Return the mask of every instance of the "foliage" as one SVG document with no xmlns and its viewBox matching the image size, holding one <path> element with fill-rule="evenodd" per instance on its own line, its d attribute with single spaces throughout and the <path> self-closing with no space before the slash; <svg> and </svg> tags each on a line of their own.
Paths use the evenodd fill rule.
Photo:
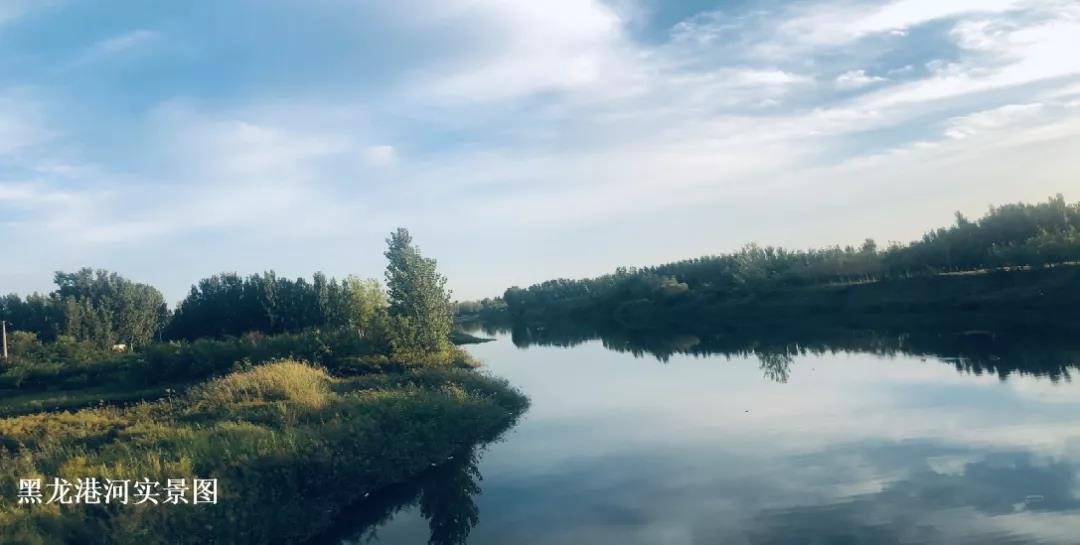
<svg viewBox="0 0 1080 545">
<path fill-rule="evenodd" d="M 895 246 L 886 251 L 882 259 L 891 274 L 909 274 L 927 271 L 958 271 L 1001 266 L 1035 266 L 1080 260 L 1080 203 L 1068 204 L 1060 194 L 1045 202 L 1033 205 L 1020 203 L 991 208 L 988 214 L 974 223 L 957 212 L 955 225 L 926 233 L 922 239 L 905 247 Z"/>
<path fill-rule="evenodd" d="M 251 333 L 238 337 L 157 343 L 136 352 L 119 353 L 99 348 L 94 344 L 64 337 L 53 343 L 41 343 L 25 332 L 13 336 L 12 357 L 0 370 L 0 391 L 15 390 L 22 392 L 74 390 L 109 384 L 122 397 L 125 390 L 190 383 L 274 360 L 290 358 L 317 363 L 337 374 L 343 375 L 400 369 L 420 365 L 470 366 L 467 355 L 455 346 L 438 353 L 394 351 L 385 341 L 371 338 L 351 329 L 312 330 L 274 335 Z"/>
<path fill-rule="evenodd" d="M 178 306 L 167 330 L 169 338 L 194 340 L 198 338 L 243 334 L 254 330 L 269 334 L 298 331 L 309 328 L 337 328 L 348 327 L 363 331 L 369 330 L 385 311 L 388 302 L 377 281 L 349 277 L 339 281 L 317 272 L 310 282 L 302 278 L 293 280 L 279 277 L 272 271 L 264 273 L 241 277 L 234 273 L 224 273 L 200 280 Z"/>
<path fill-rule="evenodd" d="M 36 334 L 40 340 L 54 341 L 64 336 L 94 344 L 98 348 L 110 348 L 117 344 L 143 349 L 164 335 L 167 339 L 193 341 L 204 338 L 236 337 L 253 331 L 271 335 L 318 329 L 333 331 L 354 330 L 372 347 L 362 355 L 381 353 L 393 360 L 447 360 L 455 357 L 449 337 L 453 323 L 446 280 L 436 269 L 436 261 L 422 256 L 406 229 L 399 229 L 388 238 L 387 294 L 376 280 L 349 276 L 341 281 L 316 272 L 311 281 L 278 277 L 273 271 L 242 277 L 234 273 L 223 273 L 200 280 L 171 316 L 159 292 L 149 286 L 133 283 L 114 273 L 84 269 L 72 274 L 58 272 L 55 279 L 58 289 L 49 295 L 31 294 L 24 299 L 14 294 L 0 298 L 0 318 L 12 322 L 15 329 Z"/>
<path fill-rule="evenodd" d="M 390 313 L 395 320 L 393 330 L 399 334 L 391 340 L 395 350 L 401 352 L 417 351 L 437 353 L 447 351 L 450 346 L 449 338 L 452 328 L 452 313 L 449 293 L 446 288 L 446 278 L 438 273 L 436 260 L 422 256 L 406 229 L 400 227 L 387 238 L 388 249 L 384 252 L 388 260 L 386 279 L 389 295 Z"/>
<path fill-rule="evenodd" d="M 347 318 L 348 325 L 359 330 L 362 334 L 376 329 L 385 316 L 389 305 L 388 297 L 377 279 L 363 279 L 350 275 L 343 281 L 342 292 L 344 296 L 343 313 Z"/>
<path fill-rule="evenodd" d="M 992 208 L 987 215 L 973 223 L 957 213 L 957 225 L 929 232 L 920 240 L 907 245 L 893 244 L 883 251 L 869 238 L 862 245 L 805 250 L 793 250 L 750 243 L 734 253 L 704 257 L 644 268 L 619 268 L 612 274 L 582 280 L 556 279 L 523 288 L 510 287 L 502 298 L 514 318 L 603 317 L 621 316 L 631 319 L 649 314 L 656 305 L 693 306 L 693 301 L 746 298 L 784 288 L 836 284 L 850 284 L 902 277 L 1013 266 L 1041 266 L 1080 261 L 1080 203 L 1067 204 L 1060 195 L 1038 204 L 1015 204 Z M 473 304 L 462 308 L 477 309 Z"/>
<path fill-rule="evenodd" d="M 493 298 L 485 298 L 478 301 L 463 301 L 455 302 L 453 306 L 453 311 L 456 318 L 460 320 L 474 319 L 489 322 L 504 319 L 509 316 L 509 308 L 502 297 L 495 297 Z"/>
<path fill-rule="evenodd" d="M 73 273 L 56 272 L 54 280 L 58 288 L 48 295 L 32 294 L 23 299 L 13 294 L 0 298 L 0 318 L 12 322 L 15 328 L 37 334 L 43 339 L 52 340 L 63 335 L 94 343 L 100 347 L 110 347 L 116 344 L 142 346 L 158 339 L 169 315 L 163 297 L 159 291 L 148 285 L 136 283 L 108 271 L 85 268 Z"/>
</svg>

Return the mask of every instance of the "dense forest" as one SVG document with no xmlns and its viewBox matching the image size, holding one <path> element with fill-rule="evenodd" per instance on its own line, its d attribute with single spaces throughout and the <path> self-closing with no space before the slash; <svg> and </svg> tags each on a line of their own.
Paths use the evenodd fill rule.
<svg viewBox="0 0 1080 545">
<path fill-rule="evenodd" d="M 955 225 L 926 233 L 920 240 L 907 244 L 892 243 L 882 250 L 871 238 L 859 246 L 798 250 L 749 244 L 735 252 L 646 267 L 621 267 L 612 274 L 583 280 L 555 279 L 524 288 L 510 287 L 500 300 L 459 304 L 459 312 L 465 316 L 494 315 L 502 308 L 515 319 L 540 319 L 556 317 L 613 317 L 638 318 L 662 304 L 678 306 L 681 310 L 704 304 L 802 287 L 846 285 L 1018 267 L 1040 267 L 1080 261 L 1080 203 L 1068 203 L 1060 194 L 1038 205 L 1020 203 L 991 208 L 983 218 L 973 221 L 957 212 Z"/>
<path fill-rule="evenodd" d="M 93 340 L 104 346 L 119 343 L 144 345 L 159 338 L 169 316 L 162 293 L 150 286 L 136 283 L 108 271 L 85 268 L 74 273 L 57 272 L 54 278 L 57 289 L 48 295 L 32 294 L 22 299 L 14 293 L 0 298 L 0 318 L 9 322 L 15 329 L 35 333 L 43 340 L 52 341 L 62 335 L 85 340 Z"/>
<path fill-rule="evenodd" d="M 23 298 L 14 293 L 0 298 L 0 319 L 8 321 L 11 329 L 32 334 L 45 343 L 68 339 L 92 344 L 99 349 L 119 346 L 139 348 L 160 341 L 226 337 L 255 332 L 271 335 L 317 329 L 327 330 L 350 329 L 387 350 L 414 351 L 420 354 L 445 351 L 452 323 L 449 293 L 445 288 L 446 279 L 437 272 L 435 260 L 421 256 L 408 231 L 400 228 L 388 238 L 386 292 L 379 281 L 352 276 L 339 280 L 316 272 L 311 281 L 278 277 L 273 271 L 242 277 L 234 273 L 222 273 L 199 281 L 171 313 L 159 291 L 149 285 L 137 283 L 108 271 L 85 268 L 73 273 L 55 273 L 56 290 L 48 294 L 33 293 Z"/>
</svg>

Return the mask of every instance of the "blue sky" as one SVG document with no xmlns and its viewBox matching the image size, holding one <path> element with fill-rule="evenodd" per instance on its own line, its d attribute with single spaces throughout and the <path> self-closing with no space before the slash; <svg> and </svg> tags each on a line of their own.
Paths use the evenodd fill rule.
<svg viewBox="0 0 1080 545">
<path fill-rule="evenodd" d="M 383 237 L 397 225 L 410 227 L 425 253 L 436 257 L 459 298 L 494 295 L 513 285 L 731 250 L 749 241 L 800 247 L 909 239 L 950 220 L 954 209 L 977 216 L 991 203 L 1040 200 L 1055 193 L 1080 200 L 1080 6 L 1074 1 L 941 0 L 758 2 L 548 0 L 543 2 L 481 0 L 351 1 L 114 2 L 1 0 L 0 7 L 0 241 L 5 247 L 0 292 L 49 290 L 52 270 L 100 266 L 158 286 L 175 302 L 196 279 L 221 271 L 381 276 Z"/>
</svg>

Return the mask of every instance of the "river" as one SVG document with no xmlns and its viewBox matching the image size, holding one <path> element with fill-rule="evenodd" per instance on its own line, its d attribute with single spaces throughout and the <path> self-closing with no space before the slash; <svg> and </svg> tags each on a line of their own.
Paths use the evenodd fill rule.
<svg viewBox="0 0 1080 545">
<path fill-rule="evenodd" d="M 790 335 L 779 342 L 728 335 L 712 339 L 681 335 L 641 341 L 529 332 L 495 333 L 496 341 L 469 347 L 469 351 L 532 398 L 532 407 L 524 418 L 499 441 L 463 455 L 413 482 L 380 494 L 348 511 L 330 543 L 519 545 L 862 544 L 1080 544 L 1080 386 L 1069 380 L 1080 361 L 1074 340 L 1013 342 L 983 331 L 926 336 L 859 334 L 815 341 Z"/>
</svg>

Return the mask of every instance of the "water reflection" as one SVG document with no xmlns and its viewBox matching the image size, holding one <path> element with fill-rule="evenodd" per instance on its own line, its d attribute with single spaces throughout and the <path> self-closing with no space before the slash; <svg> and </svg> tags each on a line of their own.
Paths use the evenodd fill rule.
<svg viewBox="0 0 1080 545">
<path fill-rule="evenodd" d="M 797 543 L 847 543 L 872 544 L 988 542 L 995 543 L 1040 543 L 1040 530 L 1047 531 L 1052 542 L 1054 527 L 1039 529 L 1040 523 L 1049 524 L 1051 518 L 1063 516 L 1080 508 L 1080 502 L 1075 495 L 1078 468 L 1065 461 L 1040 459 L 1031 453 L 1007 452 L 994 454 L 953 467 L 935 468 L 925 464 L 925 458 L 917 458 L 903 478 L 888 483 L 878 492 L 857 495 L 834 502 L 767 510 L 753 517 L 748 541 L 758 545 L 787 545 Z M 1031 533 L 1026 536 L 1009 525 L 1024 519 L 1032 526 L 1014 525 Z M 1075 530 L 1075 523 L 1065 518 L 1066 522 Z M 891 450 L 907 450 L 894 445 Z"/>
<path fill-rule="evenodd" d="M 418 507 L 423 518 L 427 520 L 430 535 L 428 545 L 464 545 L 472 530 L 479 522 L 479 510 L 473 498 L 481 492 L 478 448 L 470 448 L 452 457 L 445 463 L 427 471 L 413 480 L 389 488 L 367 498 L 345 511 L 335 528 L 312 543 L 338 543 L 346 545 L 375 543 L 379 540 L 378 528 L 402 511 Z"/>
<path fill-rule="evenodd" d="M 568 468 L 537 483 L 514 483 L 499 495 L 503 503 L 492 502 L 495 516 L 506 516 L 505 509 L 531 514 L 511 530 L 482 534 L 472 545 L 495 545 L 501 543 L 574 543 L 569 537 L 588 529 L 589 542 L 601 545 L 708 543 L 746 545 L 927 545 L 1048 543 L 1074 545 L 1078 529 L 1077 466 L 1070 462 L 1021 451 L 986 453 L 934 443 L 851 443 L 800 456 L 754 460 L 738 457 L 714 457 L 711 464 L 694 453 L 680 452 L 679 472 L 671 472 L 671 454 L 660 451 L 610 457 Z M 695 478 L 679 477 L 683 471 L 693 471 Z M 867 482 L 863 474 L 875 476 Z"/>
<path fill-rule="evenodd" d="M 765 378 L 786 383 L 795 357 L 811 354 L 864 353 L 882 356 L 911 355 L 935 359 L 952 365 L 960 372 L 997 375 L 1003 379 L 1014 373 L 1044 377 L 1053 381 L 1068 380 L 1080 364 L 1080 331 L 1058 324 L 1027 320 L 1017 321 L 1001 317 L 988 317 L 981 321 L 958 323 L 947 317 L 923 317 L 916 321 L 841 323 L 816 320 L 782 321 L 766 324 L 728 325 L 720 329 L 694 333 L 660 330 L 629 330 L 610 325 L 578 322 L 471 324 L 472 329 L 488 334 L 510 334 L 516 347 L 543 346 L 573 347 L 598 339 L 609 350 L 630 353 L 637 357 L 650 356 L 663 363 L 678 354 L 700 357 L 721 356 L 732 358 L 757 357 Z"/>
<path fill-rule="evenodd" d="M 576 323 L 487 328 L 499 340 L 469 350 L 533 399 L 529 414 L 507 438 L 479 455 L 471 454 L 358 505 L 338 532 L 346 543 L 412 544 L 421 543 L 556 545 L 587 543 L 598 545 L 834 545 L 1008 545 L 1019 544 L 1076 545 L 1080 529 L 1080 389 L 1069 381 L 1080 360 L 1080 336 L 1050 324 L 966 323 L 926 320 L 920 323 L 742 325 L 700 332 L 630 332 Z"/>
</svg>

